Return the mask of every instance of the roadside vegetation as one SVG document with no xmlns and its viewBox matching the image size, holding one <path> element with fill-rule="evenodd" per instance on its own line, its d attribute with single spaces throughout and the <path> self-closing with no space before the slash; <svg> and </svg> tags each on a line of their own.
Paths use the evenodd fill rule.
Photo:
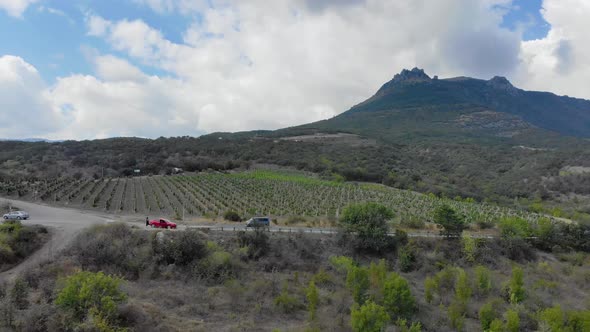
<svg viewBox="0 0 590 332">
<path fill-rule="evenodd" d="M 489 239 L 471 238 L 455 227 L 463 220 L 453 208 L 442 207 L 436 212 L 445 238 L 410 238 L 401 230 L 384 238 L 383 227 L 396 214 L 383 205 L 371 203 L 351 205 L 341 215 L 342 235 L 268 233 L 260 230 L 240 233 L 187 231 L 148 231 L 121 224 L 96 226 L 80 234 L 67 250 L 56 258 L 26 272 L 15 282 L 1 286 L 0 324 L 6 328 L 27 331 L 60 331 L 77 330 L 100 331 L 183 331 L 187 330 L 266 331 L 555 331 L 583 332 L 590 330 L 590 239 L 581 235 L 581 226 L 552 223 L 548 220 L 533 224 L 514 216 L 498 221 L 501 237 Z"/>
<path fill-rule="evenodd" d="M 0 223 L 0 272 L 6 270 L 20 262 L 40 248 L 49 239 L 49 235 L 47 229 L 41 226 L 24 226 L 19 220 L 2 220 Z M 4 205 L 0 211 L 5 211 Z M 0 213 L 4 214 L 5 212 Z"/>
</svg>

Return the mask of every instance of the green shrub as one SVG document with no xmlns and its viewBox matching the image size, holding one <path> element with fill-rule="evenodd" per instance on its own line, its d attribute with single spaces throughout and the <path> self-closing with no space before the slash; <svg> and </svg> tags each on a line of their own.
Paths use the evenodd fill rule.
<svg viewBox="0 0 590 332">
<path fill-rule="evenodd" d="M 463 236 L 461 240 L 462 240 L 462 251 L 466 261 L 472 263 L 476 261 L 477 248 L 476 239 L 473 238 L 469 236 Z"/>
<path fill-rule="evenodd" d="M 289 295 L 287 283 L 285 283 L 281 292 L 274 300 L 275 306 L 285 313 L 292 313 L 301 308 L 302 306 L 301 302 L 295 297 Z"/>
<path fill-rule="evenodd" d="M 371 292 L 371 298 L 375 301 L 380 302 L 378 301 L 382 296 L 383 284 L 387 276 L 387 267 L 384 259 L 381 259 L 378 264 L 371 262 L 368 270 Z"/>
<path fill-rule="evenodd" d="M 556 307 L 548 308 L 540 312 L 539 317 L 540 322 L 544 325 L 548 327 L 550 332 L 559 332 L 564 331 L 564 327 L 566 326 L 566 318 L 565 314 L 561 308 L 558 304 Z"/>
<path fill-rule="evenodd" d="M 489 332 L 504 332 L 505 330 L 503 323 L 500 319 L 494 319 L 490 324 L 489 328 L 486 330 L 484 331 Z"/>
<path fill-rule="evenodd" d="M 424 282 L 425 292 L 425 299 L 427 303 L 432 303 L 432 302 L 434 298 L 434 293 L 438 291 L 438 286 L 437 279 L 432 277 L 427 277 Z"/>
<path fill-rule="evenodd" d="M 458 268 L 457 278 L 455 286 L 455 297 L 457 301 L 466 305 L 470 299 L 472 294 L 472 290 L 467 273 L 462 269 Z"/>
<path fill-rule="evenodd" d="M 195 266 L 192 273 L 198 278 L 211 282 L 219 283 L 236 276 L 239 267 L 237 262 L 235 262 L 234 258 L 231 254 L 220 249 L 216 249 L 211 251 L 209 255 L 199 261 Z"/>
<path fill-rule="evenodd" d="M 412 294 L 407 280 L 396 273 L 392 272 L 387 277 L 384 282 L 383 289 L 383 304 L 387 311 L 394 317 L 399 317 L 408 318 L 415 310 L 415 300 Z"/>
<path fill-rule="evenodd" d="M 173 264 L 177 266 L 186 266 L 204 257 L 208 254 L 205 242 L 200 232 L 195 230 L 187 230 L 185 231 L 171 234 L 167 233 L 160 241 L 156 235 L 153 242 L 154 251 L 156 252 L 157 261 L 162 264 Z"/>
<path fill-rule="evenodd" d="M 393 212 L 386 207 L 377 203 L 367 202 L 369 203 L 354 204 L 347 206 L 344 210 L 340 219 L 340 223 L 346 232 L 354 235 L 356 239 L 354 247 L 359 250 L 381 251 L 390 246 L 391 242 L 387 234 L 389 229 L 387 223 L 393 216 Z"/>
<path fill-rule="evenodd" d="M 75 321 L 80 322 L 88 317 L 102 321 L 106 324 L 112 325 L 116 324 L 117 305 L 126 300 L 127 296 L 120 289 L 121 279 L 107 275 L 101 272 L 95 273 L 83 271 L 75 274 L 65 279 L 65 285 L 59 292 L 55 301 L 56 305 L 67 312 L 70 313 Z"/>
<path fill-rule="evenodd" d="M 479 318 L 481 326 L 483 331 L 488 331 L 491 325 L 494 320 L 499 318 L 499 313 L 494 302 L 492 301 L 486 303 L 480 308 L 479 313 Z"/>
<path fill-rule="evenodd" d="M 508 332 L 516 332 L 520 331 L 520 320 L 518 312 L 513 309 L 509 309 L 505 314 L 506 326 L 505 330 Z"/>
<path fill-rule="evenodd" d="M 237 222 L 239 222 L 243 219 L 241 217 L 236 211 L 230 210 L 231 211 L 226 211 L 223 216 L 225 220 Z"/>
<path fill-rule="evenodd" d="M 316 317 L 316 313 L 319 302 L 319 294 L 317 289 L 313 280 L 311 280 L 306 290 L 306 297 L 308 306 L 308 310 L 310 318 L 310 320 L 314 321 Z"/>
<path fill-rule="evenodd" d="M 312 280 L 316 285 L 325 285 L 333 283 L 332 276 L 322 268 L 321 267 L 317 273 L 313 275 Z"/>
<path fill-rule="evenodd" d="M 442 228 L 441 235 L 449 237 L 456 237 L 460 236 L 463 231 L 467 226 L 464 220 L 464 217 L 458 214 L 454 209 L 447 205 L 440 205 L 434 212 L 434 221 L 438 226 Z"/>
<path fill-rule="evenodd" d="M 450 326 L 460 332 L 463 328 L 465 317 L 466 308 L 465 304 L 455 300 L 451 304 L 448 308 L 448 317 L 450 322 Z"/>
<path fill-rule="evenodd" d="M 365 302 L 370 284 L 368 270 L 365 268 L 357 266 L 352 266 L 348 271 L 346 279 L 346 284 L 347 288 L 351 291 L 353 298 L 356 303 L 362 304 Z"/>
<path fill-rule="evenodd" d="M 516 304 L 521 302 L 524 300 L 526 292 L 525 293 L 523 269 L 515 265 L 512 269 L 512 274 L 509 286 L 509 299 L 510 303 Z"/>
<path fill-rule="evenodd" d="M 268 235 L 261 229 L 256 228 L 253 232 L 242 232 L 244 231 L 238 233 L 238 242 L 241 247 L 247 247 L 248 258 L 253 259 L 258 259 L 264 256 L 269 252 L 270 248 L 270 244 Z"/>
<path fill-rule="evenodd" d="M 399 328 L 399 332 L 421 332 L 422 328 L 422 324 L 418 322 L 414 322 L 410 324 L 406 319 L 400 318 L 394 323 Z"/>
<path fill-rule="evenodd" d="M 28 294 L 29 296 L 29 288 L 26 282 L 18 277 L 14 283 L 13 287 L 10 291 L 10 302 L 14 305 L 16 309 L 21 310 L 27 309 L 29 305 Z"/>
<path fill-rule="evenodd" d="M 480 295 L 485 295 L 490 292 L 492 288 L 491 271 L 487 268 L 483 266 L 479 265 L 475 267 L 475 277 L 477 289 Z"/>
<path fill-rule="evenodd" d="M 343 256 L 331 256 L 329 259 L 332 265 L 338 272 L 343 273 L 348 273 L 349 270 L 356 265 L 353 259 L 349 257 Z"/>
<path fill-rule="evenodd" d="M 409 272 L 413 270 L 415 261 L 415 253 L 414 249 L 411 245 L 406 245 L 399 248 L 398 253 L 398 257 L 399 267 L 402 272 Z"/>
<path fill-rule="evenodd" d="M 352 330 L 356 332 L 382 332 L 390 320 L 390 318 L 385 309 L 371 301 L 367 301 L 364 305 L 360 306 L 356 303 L 353 306 L 351 313 L 351 322 Z"/>
</svg>

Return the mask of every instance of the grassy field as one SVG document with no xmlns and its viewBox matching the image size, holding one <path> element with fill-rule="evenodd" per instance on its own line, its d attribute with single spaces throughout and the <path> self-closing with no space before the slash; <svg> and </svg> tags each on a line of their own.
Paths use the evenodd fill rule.
<svg viewBox="0 0 590 332">
<path fill-rule="evenodd" d="M 295 216 L 333 220 L 337 220 L 343 208 L 353 202 L 371 201 L 381 203 L 392 209 L 400 220 L 417 220 L 423 222 L 431 221 L 434 209 L 442 204 L 448 204 L 464 215 L 469 223 L 492 223 L 504 217 L 517 215 L 533 222 L 539 218 L 538 214 L 470 201 L 455 200 L 436 197 L 374 184 L 328 181 L 302 174 L 260 170 L 250 172 L 223 174 L 202 173 L 195 175 L 159 176 L 89 180 L 58 179 L 50 181 L 6 183 L 0 184 L 0 195 L 55 204 L 102 210 L 106 212 L 148 215 L 165 215 L 175 218 L 205 217 L 214 218 L 222 216 L 227 211 L 235 211 L 243 217 L 255 215 L 267 215 L 273 218 Z"/>
</svg>

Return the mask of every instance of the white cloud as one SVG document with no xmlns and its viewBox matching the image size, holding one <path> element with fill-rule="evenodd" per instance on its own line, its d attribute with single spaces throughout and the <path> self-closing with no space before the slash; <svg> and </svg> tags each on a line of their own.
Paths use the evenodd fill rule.
<svg viewBox="0 0 590 332">
<path fill-rule="evenodd" d="M 590 82 L 590 46 L 587 31 L 590 31 L 590 2 L 583 0 L 544 0 L 543 5 L 543 15 L 546 21 L 552 26 L 546 38 L 523 42 L 520 56 L 523 63 L 516 81 L 525 88 L 553 92 L 590 99 L 590 92 L 587 87 L 587 82 Z"/>
<path fill-rule="evenodd" d="M 331 117 L 366 99 L 402 68 L 423 67 L 429 74 L 444 77 L 461 75 L 489 78 L 494 75 L 506 75 L 524 88 L 554 91 L 590 98 L 585 84 L 590 78 L 590 49 L 586 44 L 585 32 L 590 30 L 587 21 L 590 4 L 583 0 L 545 0 L 544 17 L 553 26 L 548 36 L 541 40 L 522 42 L 520 32 L 512 32 L 500 27 L 504 8 L 511 5 L 511 0 L 414 0 L 398 1 L 376 0 L 278 0 L 274 1 L 182 0 L 134 0 L 165 15 L 192 14 L 199 10 L 199 18 L 184 32 L 182 42 L 173 42 L 161 31 L 141 20 L 111 20 L 91 15 L 87 17 L 88 36 L 104 39 L 112 48 L 113 54 L 86 49 L 85 54 L 96 70 L 94 75 L 73 75 L 61 78 L 52 86 L 31 88 L 29 93 L 40 95 L 43 102 L 31 108 L 39 110 L 44 103 L 61 117 L 63 126 L 55 125 L 51 138 L 86 138 L 128 135 L 155 137 L 162 135 L 197 135 L 204 132 L 278 128 L 310 122 Z M 149 72 L 166 73 L 157 77 Z"/>
<path fill-rule="evenodd" d="M 0 0 L 0 9 L 6 11 L 10 15 L 14 17 L 21 17 L 23 13 L 30 5 L 39 1 L 40 0 Z"/>
<path fill-rule="evenodd" d="M 0 58 L 0 138 L 18 138 L 42 136 L 60 127 L 60 114 L 54 107 L 49 96 L 46 92 L 46 87 L 37 70 L 32 66 L 19 57 L 6 55 Z"/>
<path fill-rule="evenodd" d="M 272 129 L 315 121 L 336 115 L 368 97 L 399 70 L 416 65 L 424 66 L 431 74 L 448 75 L 479 75 L 507 74 L 515 69 L 518 60 L 519 34 L 498 28 L 502 15 L 491 8 L 496 4 L 505 4 L 506 0 L 483 0 L 476 5 L 470 0 L 392 2 L 379 0 L 322 1 L 294 0 L 269 1 L 254 0 L 246 2 L 212 1 L 212 5 L 201 9 L 202 20 L 193 24 L 184 34 L 184 43 L 175 43 L 165 38 L 162 32 L 140 20 L 109 21 L 95 16 L 89 18 L 89 33 L 103 37 L 115 51 L 122 52 L 140 64 L 168 72 L 180 86 L 191 92 L 192 111 L 199 114 L 198 128 L 204 132 L 260 129 Z M 182 1 L 139 1 L 159 12 L 182 11 Z M 486 68 L 466 61 L 456 61 L 468 53 L 490 63 Z M 478 40 L 478 35 L 501 42 L 500 47 L 492 48 L 487 40 Z M 474 29 L 469 29 L 447 22 L 462 22 Z"/>
</svg>

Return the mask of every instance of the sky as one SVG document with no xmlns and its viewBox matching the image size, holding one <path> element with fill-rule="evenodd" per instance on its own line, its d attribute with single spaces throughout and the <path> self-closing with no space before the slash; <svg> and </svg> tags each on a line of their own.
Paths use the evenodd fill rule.
<svg viewBox="0 0 590 332">
<path fill-rule="evenodd" d="M 198 135 L 214 132 L 280 128 L 331 118 L 368 98 L 383 84 L 404 68 L 422 67 L 429 75 L 442 77 L 467 76 L 488 79 L 496 75 L 505 76 L 517 87 L 590 99 L 590 45 L 586 31 L 590 31 L 590 1 L 583 0 L 162 0 L 0 0 L 0 138 L 90 139 L 123 136 L 148 137 Z"/>
</svg>

